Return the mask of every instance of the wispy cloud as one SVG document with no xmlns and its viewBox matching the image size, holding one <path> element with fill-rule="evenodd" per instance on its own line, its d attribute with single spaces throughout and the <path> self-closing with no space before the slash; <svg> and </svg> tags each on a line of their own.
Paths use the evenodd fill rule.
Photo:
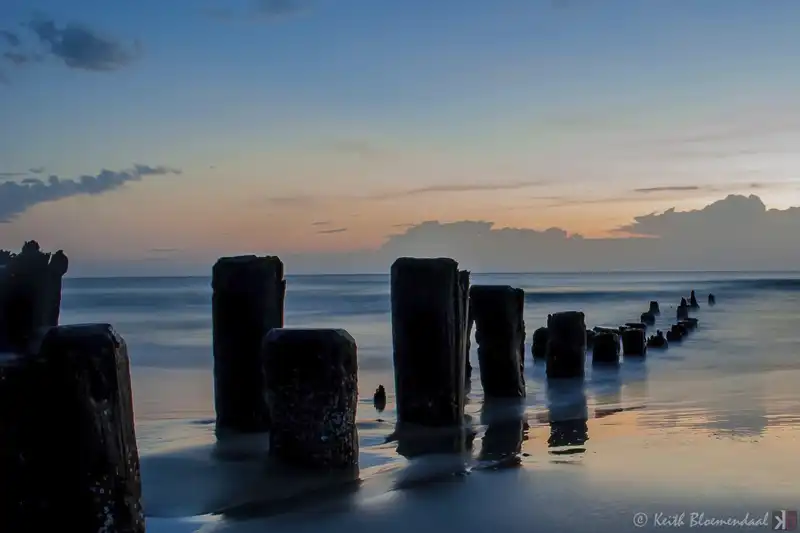
<svg viewBox="0 0 800 533">
<path fill-rule="evenodd" d="M 331 224 L 332 222 L 328 220 L 325 220 L 321 221 L 316 221 L 311 223 L 312 226 L 326 226 Z"/>
<path fill-rule="evenodd" d="M 546 185 L 553 183 L 549 181 L 537 180 L 535 181 L 523 181 L 492 183 L 452 184 L 446 184 L 415 188 L 378 194 L 371 197 L 375 199 L 389 199 L 430 194 L 445 193 L 475 192 L 484 191 L 507 190 L 516 190 Z"/>
<path fill-rule="evenodd" d="M 694 191 L 701 190 L 701 186 L 658 186 L 660 187 L 638 188 L 633 190 L 633 192 L 646 194 L 651 193 L 667 192 L 684 191 Z"/>
<path fill-rule="evenodd" d="M 146 176 L 162 176 L 170 174 L 181 174 L 180 170 L 162 166 L 152 167 L 145 165 L 135 165 L 133 169 L 122 171 L 103 170 L 98 174 L 94 176 L 85 175 L 75 179 L 64 179 L 54 175 L 50 176 L 46 181 L 36 178 L 26 178 L 19 182 L 9 181 L 0 184 L 0 222 L 8 223 L 35 205 L 80 195 L 97 195 L 117 189 L 130 182 L 140 181 Z"/>
<path fill-rule="evenodd" d="M 29 172 L 35 174 L 41 174 L 45 172 L 45 167 L 34 167 L 29 169 Z"/>
<path fill-rule="evenodd" d="M 181 251 L 181 249 L 177 248 L 153 248 L 149 250 L 149 253 L 160 254 L 171 254 L 176 253 Z"/>
<path fill-rule="evenodd" d="M 212 18 L 222 21 L 230 21 L 238 19 L 263 20 L 272 20 L 295 15 L 303 12 L 310 8 L 310 2 L 307 0 L 250 0 L 248 7 L 242 10 L 238 10 L 227 6 L 220 5 L 204 9 L 204 14 Z"/>
<path fill-rule="evenodd" d="M 0 179 L 5 179 L 25 176 L 28 174 L 24 172 L 0 172 Z"/>
<path fill-rule="evenodd" d="M 4 41 L 8 45 L 12 47 L 16 47 L 21 44 L 21 40 L 17 34 L 13 32 L 6 30 L 0 30 L 0 41 Z"/>
<path fill-rule="evenodd" d="M 45 46 L 50 55 L 58 59 L 71 68 L 82 70 L 100 72 L 116 70 L 128 66 L 140 57 L 142 52 L 139 44 L 128 45 L 115 38 L 102 35 L 98 32 L 85 26 L 77 24 L 69 24 L 59 28 L 53 20 L 46 18 L 38 18 L 28 23 L 28 27 L 34 32 L 41 44 Z"/>
<path fill-rule="evenodd" d="M 319 234 L 331 234 L 342 233 L 348 231 L 348 228 L 334 228 L 336 229 L 321 230 L 316 232 Z"/>
</svg>

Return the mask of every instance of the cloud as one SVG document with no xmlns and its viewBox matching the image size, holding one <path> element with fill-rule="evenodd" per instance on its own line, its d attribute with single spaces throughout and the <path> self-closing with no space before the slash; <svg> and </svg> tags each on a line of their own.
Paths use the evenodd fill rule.
<svg viewBox="0 0 800 533">
<path fill-rule="evenodd" d="M 371 197 L 375 199 L 389 199 L 412 196 L 441 193 L 448 193 L 471 192 L 501 190 L 515 190 L 540 186 L 549 184 L 552 182 L 541 180 L 534 181 L 523 181 L 492 183 L 454 184 L 446 184 L 415 188 L 393 192 L 377 194 Z"/>
<path fill-rule="evenodd" d="M 316 232 L 319 234 L 331 234 L 342 233 L 348 231 L 348 228 L 334 228 L 336 229 L 321 230 Z"/>
<path fill-rule="evenodd" d="M 654 193 L 676 191 L 696 191 L 702 188 L 698 186 L 660 186 L 658 187 L 640 188 L 634 189 L 634 192 L 639 193 L 645 193 L 643 194 Z"/>
<path fill-rule="evenodd" d="M 39 40 L 47 49 L 49 54 L 58 59 L 71 68 L 82 70 L 98 72 L 112 71 L 128 66 L 141 56 L 141 50 L 138 45 L 128 46 L 113 38 L 104 36 L 93 30 L 79 24 L 68 24 L 61 29 L 52 20 L 44 18 L 30 21 L 27 26 L 35 33 Z"/>
<path fill-rule="evenodd" d="M 36 178 L 27 178 L 20 181 L 8 181 L 0 184 L 0 223 L 8 223 L 29 209 L 38 204 L 55 201 L 77 195 L 97 195 L 117 189 L 130 182 L 136 182 L 147 176 L 161 176 L 171 174 L 181 174 L 180 170 L 161 166 L 157 167 L 152 167 L 144 165 L 135 165 L 133 169 L 124 171 L 103 170 L 95 176 L 85 175 L 75 179 L 63 179 L 54 175 L 50 176 L 46 181 Z"/>
<path fill-rule="evenodd" d="M 172 254 L 182 251 L 178 248 L 153 248 L 149 250 L 150 253 L 159 254 Z"/>
<path fill-rule="evenodd" d="M 12 47 L 16 47 L 21 44 L 21 40 L 17 34 L 7 30 L 0 30 L 0 40 L 5 41 L 8 45 Z"/>
<path fill-rule="evenodd" d="M 245 19 L 266 20 L 272 20 L 295 15 L 306 11 L 310 6 L 308 0 L 250 0 L 249 6 L 245 9 L 240 11 L 229 7 L 213 7 L 205 9 L 204 13 L 208 16 L 215 19 L 223 21 L 230 21 L 239 18 Z"/>
<path fill-rule="evenodd" d="M 16 66 L 21 66 L 25 65 L 29 63 L 41 61 L 41 56 L 25 54 L 17 52 L 4 52 L 3 57 L 6 61 L 11 63 Z"/>
<path fill-rule="evenodd" d="M 0 179 L 6 179 L 18 177 L 25 176 L 28 174 L 24 172 L 0 172 Z"/>
<path fill-rule="evenodd" d="M 253 9 L 254 13 L 260 16 L 269 18 L 282 17 L 299 13 L 307 9 L 308 3 L 300 0 L 254 0 L 253 5 Z"/>
<path fill-rule="evenodd" d="M 323 226 L 330 225 L 332 222 L 328 220 L 325 220 L 321 221 L 316 221 L 311 223 L 312 226 Z"/>
<path fill-rule="evenodd" d="M 41 174 L 45 172 L 46 168 L 44 167 L 34 167 L 29 169 L 29 172 L 33 174 Z"/>
</svg>

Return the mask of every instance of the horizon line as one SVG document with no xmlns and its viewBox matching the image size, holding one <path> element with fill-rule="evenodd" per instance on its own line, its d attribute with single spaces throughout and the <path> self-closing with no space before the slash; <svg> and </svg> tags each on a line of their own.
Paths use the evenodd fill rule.
<svg viewBox="0 0 800 533">
<path fill-rule="evenodd" d="M 469 274 L 486 275 L 595 275 L 618 274 L 800 274 L 800 269 L 790 270 L 755 269 L 743 270 L 656 270 L 641 269 L 637 270 L 587 270 L 581 271 L 553 270 L 531 271 L 498 271 L 492 272 L 471 270 Z M 64 280 L 152 279 L 197 279 L 202 278 L 207 279 L 211 278 L 211 273 L 203 275 L 198 274 L 190 275 L 130 275 L 64 276 Z M 390 272 L 320 273 L 285 274 L 285 278 L 336 277 L 369 276 L 389 276 Z"/>
</svg>

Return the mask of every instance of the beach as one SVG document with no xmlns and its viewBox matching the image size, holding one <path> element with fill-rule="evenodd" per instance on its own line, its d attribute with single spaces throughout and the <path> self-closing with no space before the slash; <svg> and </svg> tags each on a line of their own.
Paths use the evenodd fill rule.
<svg viewBox="0 0 800 533">
<path fill-rule="evenodd" d="M 800 471 L 791 455 L 798 443 L 800 360 L 796 351 L 800 313 L 800 275 L 791 273 L 648 273 L 602 274 L 472 274 L 472 284 L 510 284 L 526 291 L 525 320 L 528 340 L 550 312 L 584 310 L 588 326 L 614 326 L 637 320 L 652 299 L 661 302 L 657 328 L 673 322 L 676 304 L 694 288 L 700 300 L 699 327 L 686 340 L 663 351 L 650 350 L 644 361 L 624 360 L 618 371 L 592 368 L 589 356 L 585 382 L 548 387 L 542 366 L 533 364 L 527 342 L 525 368 L 527 395 L 523 407 L 484 405 L 474 340 L 470 357 L 474 370 L 466 411 L 470 428 L 456 453 L 413 454 L 419 447 L 389 439 L 395 427 L 388 275 L 287 277 L 286 326 L 343 327 L 357 340 L 359 351 L 359 404 L 360 470 L 357 481 L 328 476 L 299 476 L 265 465 L 263 434 L 217 443 L 214 436 L 210 290 L 209 278 L 117 278 L 64 280 L 62 323 L 111 322 L 127 341 L 131 359 L 137 438 L 141 455 L 144 502 L 149 531 L 260 531 L 268 529 L 354 531 L 454 527 L 464 531 L 485 531 L 494 526 L 512 531 L 605 529 L 619 531 L 669 527 L 708 527 L 725 530 L 763 530 L 776 512 L 800 508 L 800 493 L 795 482 Z M 389 396 L 386 410 L 379 414 L 372 405 L 372 392 L 381 383 Z M 704 305 L 709 291 L 718 296 L 715 308 Z"/>
</svg>

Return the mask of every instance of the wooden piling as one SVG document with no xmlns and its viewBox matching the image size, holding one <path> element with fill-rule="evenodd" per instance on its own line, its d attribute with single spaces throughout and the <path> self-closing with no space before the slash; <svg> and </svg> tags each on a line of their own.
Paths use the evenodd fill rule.
<svg viewBox="0 0 800 533">
<path fill-rule="evenodd" d="M 270 410 L 271 426 L 269 436 L 269 454 L 280 461 L 295 467 L 339 469 L 358 466 L 358 437 L 356 425 L 356 410 L 358 401 L 357 372 L 357 348 L 354 338 L 345 330 L 323 329 L 279 329 L 268 332 L 263 344 L 263 362 L 266 379 L 267 402 Z"/>
<path fill-rule="evenodd" d="M 263 339 L 271 329 L 283 327 L 285 290 L 284 265 L 278 257 L 272 256 L 261 257 L 251 256 L 225 257 L 218 260 L 212 270 L 212 289 L 214 380 L 217 431 L 257 432 L 269 430 L 269 412 L 264 393 L 264 375 L 260 356 Z"/>
<path fill-rule="evenodd" d="M 135 435 L 128 356 L 125 343 L 110 325 L 103 324 L 53 327 L 44 337 L 39 355 L 33 356 L 6 355 L 0 363 L 0 478 L 3 496 L 0 500 L 0 531 L 55 531 L 67 526 L 77 531 L 103 531 L 111 533 L 145 533 L 145 522 L 141 505 L 141 487 L 138 452 Z"/>
<path fill-rule="evenodd" d="M 644 330 L 637 328 L 626 328 L 621 333 L 623 356 L 645 356 L 647 344 L 646 334 Z"/>
<path fill-rule="evenodd" d="M 68 259 L 62 251 L 51 254 L 42 252 L 36 241 L 27 241 L 18 255 L 3 250 L 0 254 L 0 351 L 14 352 L 20 354 L 31 354 L 37 352 L 39 342 L 48 328 L 58 325 L 60 309 L 62 279 L 68 268 Z"/>
<path fill-rule="evenodd" d="M 534 361 L 546 361 L 547 353 L 547 345 L 549 337 L 549 333 L 547 327 L 540 327 L 533 332 L 531 343 L 531 352 Z"/>
<path fill-rule="evenodd" d="M 525 332 L 523 316 L 524 304 L 524 292 L 511 286 L 495 285 L 476 285 L 471 287 L 469 292 L 472 315 L 475 321 L 481 381 L 485 395 L 496 398 L 525 398 L 524 359 L 524 346 Z"/>
<path fill-rule="evenodd" d="M 585 372 L 586 334 L 585 317 L 583 312 L 575 311 L 548 314 L 547 326 L 549 334 L 547 346 L 547 368 L 546 372 L 548 378 L 582 378 Z"/>
<path fill-rule="evenodd" d="M 620 340 L 617 333 L 605 331 L 595 334 L 592 358 L 592 364 L 619 364 L 620 348 Z"/>
<path fill-rule="evenodd" d="M 648 312 L 654 315 L 660 315 L 660 310 L 659 303 L 656 301 L 650 301 L 649 305 L 649 309 Z"/>
<path fill-rule="evenodd" d="M 467 318 L 467 293 L 469 272 L 459 271 L 457 262 L 448 258 L 403 258 L 396 259 L 391 268 L 391 296 L 393 351 L 398 419 L 405 423 L 426 426 L 459 425 L 463 423 Z"/>
</svg>

